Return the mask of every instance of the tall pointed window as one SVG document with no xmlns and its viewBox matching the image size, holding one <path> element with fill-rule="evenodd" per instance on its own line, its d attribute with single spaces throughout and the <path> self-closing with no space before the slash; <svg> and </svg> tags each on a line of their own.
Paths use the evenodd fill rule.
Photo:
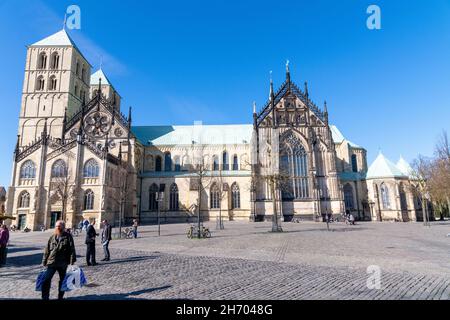
<svg viewBox="0 0 450 320">
<path fill-rule="evenodd" d="M 93 210 L 94 208 L 94 197 L 95 199 L 94 193 L 92 190 L 88 190 L 85 192 L 84 201 L 84 210 Z"/>
<path fill-rule="evenodd" d="M 149 211 L 157 211 L 158 207 L 157 196 L 158 190 L 159 190 L 157 185 L 156 184 L 152 184 L 149 190 Z"/>
<path fill-rule="evenodd" d="M 155 165 L 155 171 L 159 172 L 162 171 L 162 160 L 161 156 L 157 156 L 156 158 Z"/>
<path fill-rule="evenodd" d="M 210 208 L 213 209 L 219 209 L 220 207 L 220 200 L 219 187 L 215 183 L 211 186 L 210 193 Z"/>
<path fill-rule="evenodd" d="M 171 211 L 178 211 L 179 209 L 179 193 L 177 185 L 175 184 L 176 183 L 172 184 L 170 191 L 170 205 L 169 207 Z"/>
<path fill-rule="evenodd" d="M 354 153 L 351 157 L 352 171 L 354 172 L 358 172 L 357 157 Z"/>
<path fill-rule="evenodd" d="M 288 177 L 282 184 L 282 196 L 283 200 L 304 199 L 309 197 L 308 176 L 308 156 L 301 142 L 291 133 L 282 141 L 280 148 L 280 173 Z"/>
<path fill-rule="evenodd" d="M 390 209 L 390 203 L 389 190 L 385 183 L 382 183 L 380 188 L 381 192 L 382 203 L 383 205 L 383 209 Z"/>
<path fill-rule="evenodd" d="M 94 159 L 90 159 L 85 163 L 84 170 L 84 177 L 87 178 L 98 178 L 99 176 L 99 167 L 98 163 Z"/>
<path fill-rule="evenodd" d="M 33 161 L 29 160 L 27 160 L 22 164 L 20 172 L 20 178 L 23 179 L 34 179 L 36 175 L 36 167 Z"/>
<path fill-rule="evenodd" d="M 166 152 L 165 154 L 165 158 L 164 162 L 165 166 L 165 170 L 166 172 L 171 171 L 172 171 L 172 161 L 170 152 Z"/>
<path fill-rule="evenodd" d="M 344 195 L 345 206 L 347 210 L 352 210 L 354 209 L 353 192 L 353 187 L 349 184 L 348 183 L 343 187 Z"/>
<path fill-rule="evenodd" d="M 67 168 L 66 164 L 63 160 L 59 159 L 53 164 L 51 172 L 51 176 L 55 178 L 67 177 Z"/>
<path fill-rule="evenodd" d="M 237 171 L 239 170 L 238 161 L 238 157 L 239 156 L 235 155 L 233 157 L 233 166 L 232 170 Z"/>
<path fill-rule="evenodd" d="M 181 170 L 180 157 L 178 156 L 177 155 L 174 159 L 174 169 L 176 172 L 180 172 Z"/>
<path fill-rule="evenodd" d="M 21 193 L 19 197 L 19 208 L 29 208 L 30 204 L 30 194 L 27 192 L 25 191 Z"/>
<path fill-rule="evenodd" d="M 226 171 L 229 170 L 229 165 L 228 154 L 225 150 L 222 155 L 222 170 Z"/>
<path fill-rule="evenodd" d="M 213 157 L 213 171 L 218 171 L 219 169 L 219 161 L 217 156 L 215 154 Z"/>
<path fill-rule="evenodd" d="M 231 190 L 232 192 L 232 209 L 239 209 L 240 207 L 240 190 L 238 185 L 236 184 L 238 183 L 234 183 L 232 186 Z"/>
</svg>

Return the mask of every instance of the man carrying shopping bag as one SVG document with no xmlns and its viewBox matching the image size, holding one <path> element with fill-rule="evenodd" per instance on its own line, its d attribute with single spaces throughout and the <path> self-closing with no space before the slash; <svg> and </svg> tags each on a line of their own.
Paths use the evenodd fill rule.
<svg viewBox="0 0 450 320">
<path fill-rule="evenodd" d="M 74 241 L 72 237 L 65 229 L 65 223 L 61 221 L 56 222 L 54 234 L 50 238 L 44 252 L 42 263 L 47 269 L 43 278 L 42 289 L 42 300 L 49 300 L 51 283 L 53 276 L 57 271 L 60 279 L 59 284 L 58 300 L 62 300 L 65 292 L 61 290 L 62 284 L 65 277 L 68 265 L 73 265 L 76 261 L 76 255 Z"/>
</svg>

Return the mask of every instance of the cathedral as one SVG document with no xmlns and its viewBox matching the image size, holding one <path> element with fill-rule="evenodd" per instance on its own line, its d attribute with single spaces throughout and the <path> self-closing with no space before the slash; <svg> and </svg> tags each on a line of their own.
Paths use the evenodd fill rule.
<svg viewBox="0 0 450 320">
<path fill-rule="evenodd" d="M 131 108 L 123 114 L 121 110 L 121 96 L 101 68 L 92 74 L 91 65 L 64 29 L 27 47 L 26 63 L 17 139 L 13 160 L 11 183 L 7 193 L 6 213 L 16 218 L 17 227 L 35 230 L 54 227 L 56 220 L 64 219 L 70 228 L 86 218 L 106 219 L 116 226 L 138 219 L 142 223 L 155 223 L 158 217 L 165 223 L 195 221 L 200 214 L 202 221 L 222 219 L 228 220 L 263 221 L 279 217 L 281 221 L 301 220 L 322 221 L 327 217 L 351 212 L 359 221 L 418 221 L 422 218 L 420 199 L 412 192 L 414 181 L 408 163 L 402 159 L 396 165 L 381 154 L 368 169 L 365 149 L 347 139 L 336 126 L 330 124 L 326 101 L 321 108 L 310 99 L 307 83 L 300 87 L 292 81 L 288 63 L 284 82 L 276 91 L 271 80 L 269 99 L 260 110 L 253 106 L 252 123 L 236 125 L 205 125 L 197 122 L 190 126 L 133 126 Z"/>
</svg>

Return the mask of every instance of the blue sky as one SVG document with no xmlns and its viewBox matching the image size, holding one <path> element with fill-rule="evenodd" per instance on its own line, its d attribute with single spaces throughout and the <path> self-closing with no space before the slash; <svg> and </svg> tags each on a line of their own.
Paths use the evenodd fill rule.
<svg viewBox="0 0 450 320">
<path fill-rule="evenodd" d="M 0 20 L 1 60 L 0 95 L 2 114 L 0 148 L 0 185 L 9 185 L 13 150 L 15 145 L 26 52 L 26 46 L 60 30 L 66 9 L 71 3 L 81 7 L 81 30 L 68 31 L 96 71 L 103 55 L 103 69 L 123 97 L 122 110 L 133 105 L 135 125 L 188 124 L 201 119 L 205 124 L 252 123 L 252 101 L 256 101 L 259 109 L 267 101 L 269 90 L 269 71 L 272 70 L 276 88 L 284 81 L 286 59 L 290 60 L 292 80 L 300 85 L 308 81 L 311 97 L 320 106 L 327 100 L 332 123 L 338 126 L 347 138 L 367 149 L 369 164 L 376 156 L 379 149 L 394 162 L 402 154 L 409 162 L 419 154 L 431 155 L 438 135 L 444 129 L 450 131 L 450 0 L 418 1 L 395 0 L 291 1 L 88 1 L 0 0 Z M 381 7 L 382 30 L 368 30 L 366 26 L 366 9 L 372 3 Z"/>
</svg>

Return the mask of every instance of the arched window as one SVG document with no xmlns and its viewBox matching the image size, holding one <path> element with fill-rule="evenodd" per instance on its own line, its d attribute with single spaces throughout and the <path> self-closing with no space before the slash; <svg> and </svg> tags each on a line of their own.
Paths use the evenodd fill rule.
<svg viewBox="0 0 450 320">
<path fill-rule="evenodd" d="M 51 68 L 54 69 L 58 69 L 59 65 L 59 54 L 55 52 L 55 53 L 52 54 L 51 61 Z"/>
<path fill-rule="evenodd" d="M 166 172 L 171 171 L 172 171 L 172 163 L 171 154 L 168 152 L 166 152 L 165 155 L 165 161 L 164 159 L 165 165 L 165 170 Z"/>
<path fill-rule="evenodd" d="M 213 169 L 214 171 L 218 171 L 219 169 L 219 161 L 217 156 L 215 154 L 213 157 Z"/>
<path fill-rule="evenodd" d="M 173 211 L 178 211 L 179 209 L 179 193 L 177 185 L 175 183 L 171 185 L 170 192 L 170 210 Z"/>
<path fill-rule="evenodd" d="M 59 159 L 53 164 L 51 174 L 52 177 L 57 178 L 66 177 L 67 175 L 67 168 L 65 163 L 63 160 Z"/>
<path fill-rule="evenodd" d="M 91 159 L 87 161 L 84 166 L 84 177 L 87 178 L 95 178 L 99 177 L 99 167 L 98 162 L 93 159 Z"/>
<path fill-rule="evenodd" d="M 352 169 L 353 172 L 358 172 L 357 157 L 354 153 L 351 157 Z"/>
<path fill-rule="evenodd" d="M 353 188 L 350 184 L 346 184 L 343 189 L 344 193 L 344 196 L 345 206 L 347 210 L 352 210 L 354 209 L 353 194 Z"/>
<path fill-rule="evenodd" d="M 229 167 L 228 154 L 225 150 L 222 155 L 222 170 L 226 171 L 229 170 Z"/>
<path fill-rule="evenodd" d="M 33 161 L 29 160 L 27 160 L 22 164 L 20 172 L 20 178 L 23 179 L 34 179 L 36 175 L 36 167 Z"/>
<path fill-rule="evenodd" d="M 213 209 L 218 209 L 220 208 L 220 204 L 219 189 L 217 185 L 217 184 L 214 183 L 211 187 L 210 192 L 210 208 Z"/>
<path fill-rule="evenodd" d="M 76 75 L 79 76 L 80 72 L 80 64 L 78 60 L 76 63 Z"/>
<path fill-rule="evenodd" d="M 158 187 L 156 184 L 152 184 L 149 190 L 149 210 L 152 211 L 157 211 L 158 207 L 157 196 L 158 191 Z"/>
<path fill-rule="evenodd" d="M 238 157 L 239 156 L 235 155 L 233 157 L 233 166 L 232 170 L 236 171 L 239 170 L 238 161 Z"/>
<path fill-rule="evenodd" d="M 30 194 L 27 192 L 25 191 L 21 193 L 19 197 L 19 208 L 29 208 L 30 204 Z"/>
<path fill-rule="evenodd" d="M 232 209 L 239 209 L 240 207 L 240 190 L 238 185 L 236 184 L 238 183 L 234 183 L 232 186 L 231 190 L 232 192 Z"/>
<path fill-rule="evenodd" d="M 78 84 L 75 84 L 74 91 L 74 95 L 77 96 L 78 94 Z"/>
<path fill-rule="evenodd" d="M 389 190 L 386 184 L 382 183 L 380 188 L 381 192 L 382 203 L 383 205 L 383 209 L 390 209 L 390 205 Z"/>
<path fill-rule="evenodd" d="M 155 171 L 159 172 L 162 171 L 162 160 L 161 156 L 157 156 L 156 158 L 155 165 Z"/>
<path fill-rule="evenodd" d="M 407 200 L 406 195 L 405 189 L 403 183 L 400 183 L 399 188 L 399 192 L 400 200 L 401 210 L 404 211 L 408 210 Z"/>
<path fill-rule="evenodd" d="M 180 172 L 181 170 L 180 157 L 178 156 L 177 155 L 174 159 L 175 166 L 174 167 L 174 168 L 176 172 Z"/>
<path fill-rule="evenodd" d="M 84 81 L 85 81 L 85 77 L 86 71 L 85 66 L 83 65 L 81 73 L 81 80 Z"/>
<path fill-rule="evenodd" d="M 49 90 L 54 91 L 57 89 L 57 82 L 56 75 L 55 77 L 54 75 L 50 77 L 49 82 Z"/>
<path fill-rule="evenodd" d="M 84 201 L 84 210 L 93 210 L 94 208 L 94 193 L 92 190 L 88 190 L 85 192 Z"/>
<path fill-rule="evenodd" d="M 36 90 L 41 91 L 45 89 L 45 81 L 43 76 L 39 76 L 36 81 Z"/>
<path fill-rule="evenodd" d="M 281 173 L 289 177 L 288 181 L 284 182 L 282 185 L 282 196 L 283 200 L 304 199 L 309 197 L 308 176 L 308 157 L 304 148 L 298 139 L 293 135 L 289 135 L 286 139 L 282 141 L 280 152 L 280 169 Z"/>
<path fill-rule="evenodd" d="M 38 69 L 46 69 L 47 63 L 47 56 L 45 52 L 43 52 L 39 55 L 38 64 Z"/>
</svg>

